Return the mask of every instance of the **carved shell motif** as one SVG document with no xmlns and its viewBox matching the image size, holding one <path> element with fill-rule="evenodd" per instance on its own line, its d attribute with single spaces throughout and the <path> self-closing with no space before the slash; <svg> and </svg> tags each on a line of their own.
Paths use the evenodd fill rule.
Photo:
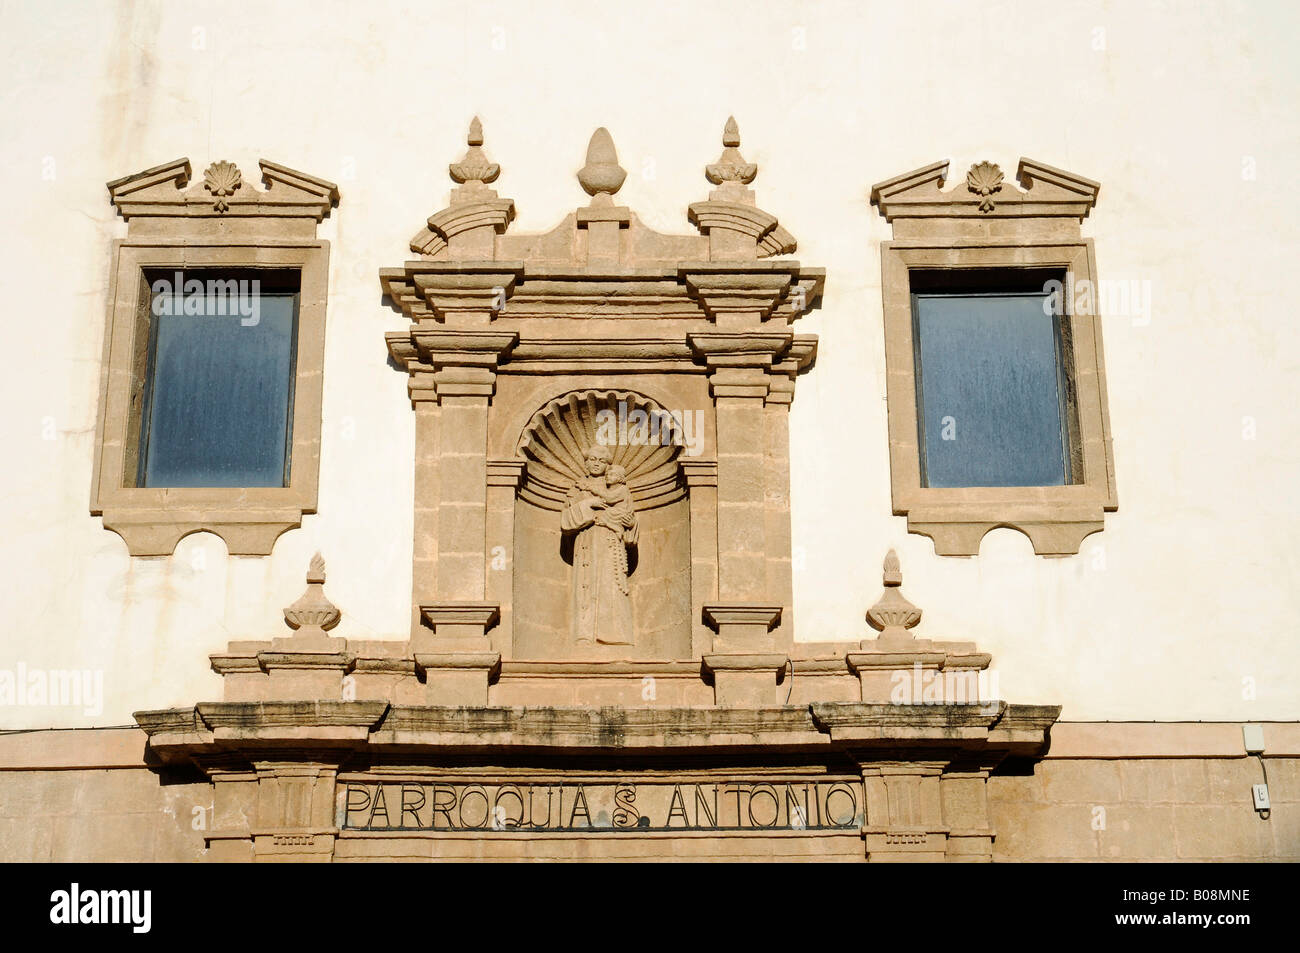
<svg viewBox="0 0 1300 953">
<path fill-rule="evenodd" d="M 215 197 L 214 210 L 221 212 L 228 210 L 230 204 L 225 200 L 241 187 L 242 177 L 239 168 L 232 163 L 225 161 L 218 161 L 209 166 L 204 175 L 204 187 Z"/>
<path fill-rule="evenodd" d="M 612 462 L 625 468 L 627 483 L 638 509 L 655 507 L 680 499 L 685 493 L 678 476 L 677 459 L 689 435 L 698 439 L 695 415 L 689 423 L 683 419 L 683 412 L 669 412 L 643 396 L 624 391 L 574 391 L 553 400 L 534 415 L 525 428 L 517 449 L 518 455 L 527 460 L 526 480 L 519 493 L 525 500 L 555 512 L 563 508 L 566 493 L 586 472 L 585 454 L 593 445 L 606 445 L 612 453 Z"/>
<path fill-rule="evenodd" d="M 1002 189 L 1003 175 L 999 167 L 993 163 L 983 161 L 972 166 L 967 175 L 967 189 L 982 198 L 978 209 L 983 212 L 988 212 L 993 210 L 995 206 L 991 196 Z"/>
</svg>

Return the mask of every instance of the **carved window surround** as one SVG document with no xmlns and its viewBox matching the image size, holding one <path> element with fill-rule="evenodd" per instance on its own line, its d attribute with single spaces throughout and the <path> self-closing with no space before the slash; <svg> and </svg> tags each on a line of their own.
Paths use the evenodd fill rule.
<svg viewBox="0 0 1300 953">
<path fill-rule="evenodd" d="M 875 185 L 870 200 L 893 226 L 893 240 L 882 244 L 882 279 L 893 514 L 908 517 L 908 531 L 932 537 L 937 555 L 976 556 L 983 536 L 994 527 L 1009 527 L 1025 533 L 1039 556 L 1076 555 L 1084 537 L 1103 529 L 1103 514 L 1118 508 L 1106 392 L 1100 316 L 1075 312 L 1072 301 L 1067 311 L 1073 345 L 1065 359 L 1073 362 L 1083 480 L 1067 486 L 940 488 L 922 486 L 918 442 L 916 382 L 909 272 L 915 269 L 996 269 L 1048 267 L 1067 272 L 1076 286 L 1086 279 L 1095 289 L 1097 277 L 1092 240 L 1081 236 L 1080 223 L 1097 201 L 1098 183 L 1022 158 L 1016 175 L 1020 187 L 1002 183 L 998 168 L 986 163 L 973 167 L 965 183 L 944 192 L 948 164 L 942 161 Z"/>
<path fill-rule="evenodd" d="M 201 530 L 221 536 L 232 555 L 268 555 L 278 535 L 301 524 L 302 514 L 315 512 L 317 503 L 325 320 L 329 243 L 316 238 L 316 227 L 339 197 L 336 185 L 265 160 L 259 163 L 266 190 L 241 181 L 239 170 L 229 163 L 214 163 L 204 180 L 190 187 L 190 161 L 184 158 L 108 183 L 111 200 L 128 223 L 127 238 L 115 242 L 102 367 L 91 511 L 123 538 L 132 556 L 169 555 L 182 537 Z M 281 487 L 223 488 L 154 488 L 133 486 L 127 475 L 127 450 L 131 440 L 132 379 L 150 293 L 145 270 L 173 271 L 208 268 L 293 270 L 300 278 L 289 486 Z"/>
</svg>

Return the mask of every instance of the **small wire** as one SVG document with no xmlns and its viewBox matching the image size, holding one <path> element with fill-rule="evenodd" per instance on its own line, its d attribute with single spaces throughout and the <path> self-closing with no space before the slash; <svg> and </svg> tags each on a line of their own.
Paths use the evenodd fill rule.
<svg viewBox="0 0 1300 953">
<path fill-rule="evenodd" d="M 39 732 L 60 731 L 83 731 L 110 730 L 140 727 L 136 724 L 124 724 L 122 725 L 97 726 L 52 727 L 44 728 L 0 729 L 0 735 L 10 735 Z"/>
</svg>

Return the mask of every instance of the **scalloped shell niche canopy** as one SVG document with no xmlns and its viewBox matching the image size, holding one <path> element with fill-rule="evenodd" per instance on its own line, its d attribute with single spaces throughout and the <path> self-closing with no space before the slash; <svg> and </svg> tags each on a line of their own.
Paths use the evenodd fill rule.
<svg viewBox="0 0 1300 953">
<path fill-rule="evenodd" d="M 586 476 L 585 457 L 590 447 L 603 443 L 612 451 L 612 463 L 623 467 L 637 509 L 647 509 L 672 503 L 685 495 L 685 483 L 679 478 L 677 460 L 685 441 L 680 421 L 653 401 L 628 391 L 575 391 L 551 401 L 531 418 L 520 440 L 516 453 L 527 460 L 526 477 L 519 495 L 527 501 L 551 511 L 562 510 L 567 492 L 580 477 Z"/>
</svg>

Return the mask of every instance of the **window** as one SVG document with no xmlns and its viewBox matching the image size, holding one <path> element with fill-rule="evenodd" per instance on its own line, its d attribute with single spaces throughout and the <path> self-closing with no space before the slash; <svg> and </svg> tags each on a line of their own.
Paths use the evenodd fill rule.
<svg viewBox="0 0 1300 953">
<path fill-rule="evenodd" d="M 108 184 L 112 200 L 128 223 L 127 237 L 116 244 L 103 363 L 91 512 L 125 540 L 131 555 L 167 555 L 189 533 L 206 530 L 221 536 L 234 555 L 267 555 L 280 534 L 301 524 L 303 514 L 315 512 L 317 498 L 328 244 L 316 238 L 316 226 L 339 198 L 336 186 L 264 160 L 260 163 L 266 191 L 244 184 L 238 168 L 222 161 L 209 167 L 201 183 L 189 188 L 190 164 L 183 159 Z"/>
<path fill-rule="evenodd" d="M 1080 471 L 1071 380 L 1069 330 L 1052 289 L 1064 285 L 1063 272 L 1018 269 L 1003 271 L 974 270 L 965 272 L 914 271 L 910 277 L 922 485 L 927 487 L 1060 486 L 1072 484 Z"/>
<path fill-rule="evenodd" d="M 996 526 L 1023 531 L 1040 556 L 1077 554 L 1083 538 L 1104 528 L 1104 513 L 1117 507 L 1099 316 L 1090 308 L 1071 308 L 1071 287 L 1097 287 L 1092 241 L 1081 236 L 1079 224 L 1096 202 L 1098 183 L 1022 158 L 1017 173 L 1018 187 L 1003 183 L 1000 169 L 985 161 L 970 168 L 964 186 L 944 190 L 948 163 L 937 163 L 873 186 L 872 200 L 893 227 L 894 239 L 882 244 L 882 282 L 891 482 L 894 515 L 907 516 L 908 531 L 932 537 L 938 555 L 976 555 L 984 535 Z"/>
<path fill-rule="evenodd" d="M 147 345 L 137 379 L 140 426 L 132 428 L 136 487 L 278 487 L 289 486 L 299 279 L 295 273 L 217 270 L 150 274 Z"/>
</svg>

